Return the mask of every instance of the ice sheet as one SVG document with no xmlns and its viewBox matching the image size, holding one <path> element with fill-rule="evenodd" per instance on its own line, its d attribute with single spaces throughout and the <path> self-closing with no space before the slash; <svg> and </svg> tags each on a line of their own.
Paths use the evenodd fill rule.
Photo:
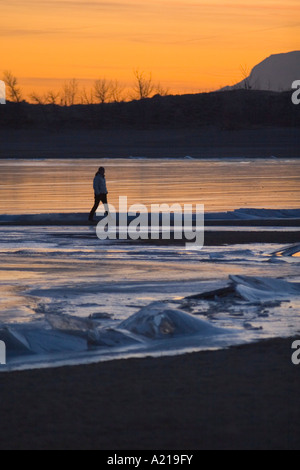
<svg viewBox="0 0 300 470">
<path fill-rule="evenodd" d="M 262 244 L 205 248 L 200 252 L 189 252 L 184 249 L 161 246 L 143 246 L 125 243 L 101 243 L 89 227 L 6 227 L 1 229 L 0 252 L 0 339 L 7 343 L 8 365 L 0 370 L 82 363 L 135 356 L 174 354 L 222 347 L 271 337 L 293 335 L 300 330 L 299 277 L 299 258 L 293 256 L 300 247 Z M 207 293 L 226 289 L 224 295 L 209 295 Z"/>
</svg>

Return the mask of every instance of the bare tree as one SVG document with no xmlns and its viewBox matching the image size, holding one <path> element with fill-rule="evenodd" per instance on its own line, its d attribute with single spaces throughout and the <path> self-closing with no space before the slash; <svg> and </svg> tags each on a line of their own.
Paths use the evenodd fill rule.
<svg viewBox="0 0 300 470">
<path fill-rule="evenodd" d="M 167 96 L 171 93 L 170 92 L 169 88 L 165 88 L 159 83 L 158 83 L 155 88 L 156 93 L 161 96 Z"/>
<path fill-rule="evenodd" d="M 111 100 L 116 103 L 121 103 L 119 102 L 125 101 L 124 88 L 117 79 L 116 81 L 111 82 Z"/>
<path fill-rule="evenodd" d="M 89 91 L 87 91 L 85 87 L 84 87 L 81 92 L 81 104 L 86 105 L 94 104 L 95 102 L 95 98 L 93 89 Z"/>
<path fill-rule="evenodd" d="M 249 68 L 249 67 L 240 65 L 240 69 L 244 80 L 244 87 L 246 90 L 250 90 L 252 89 L 250 77 L 251 72 Z"/>
<path fill-rule="evenodd" d="M 33 103 L 41 105 L 45 105 L 49 104 L 56 105 L 58 102 L 60 96 L 59 92 L 49 91 L 44 95 L 40 95 L 35 92 L 34 92 L 30 94 L 30 98 Z"/>
<path fill-rule="evenodd" d="M 64 106 L 73 106 L 77 101 L 79 88 L 77 79 L 73 79 L 65 83 L 63 87 L 61 103 Z"/>
<path fill-rule="evenodd" d="M 104 78 L 105 79 L 100 79 L 95 81 L 94 86 L 94 94 L 97 101 L 99 103 L 103 104 L 109 102 L 111 98 L 112 92 L 112 83 L 106 79 Z"/>
<path fill-rule="evenodd" d="M 145 72 L 142 72 L 138 70 L 136 70 L 135 72 L 134 70 L 135 81 L 134 90 L 133 88 L 134 94 L 133 98 L 136 98 L 141 100 L 144 99 L 151 97 L 155 88 L 154 84 L 153 83 L 152 76 L 151 72 L 147 77 Z"/>
<path fill-rule="evenodd" d="M 55 92 L 51 90 L 47 93 L 46 97 L 46 101 L 48 104 L 57 105 L 59 100 L 60 94 L 59 92 Z"/>
<path fill-rule="evenodd" d="M 45 105 L 47 101 L 47 97 L 44 95 L 40 95 L 35 92 L 34 92 L 29 95 L 31 96 L 29 96 L 32 102 L 39 105 Z"/>
<path fill-rule="evenodd" d="M 11 100 L 16 103 L 20 103 L 23 100 L 22 91 L 19 86 L 17 78 L 9 71 L 5 71 L 3 75 L 3 80 L 5 83 L 8 91 L 8 95 Z"/>
</svg>

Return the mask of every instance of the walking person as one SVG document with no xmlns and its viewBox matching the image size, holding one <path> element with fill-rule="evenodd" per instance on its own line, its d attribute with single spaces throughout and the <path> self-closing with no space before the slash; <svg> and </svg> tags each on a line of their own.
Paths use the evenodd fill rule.
<svg viewBox="0 0 300 470">
<path fill-rule="evenodd" d="M 90 213 L 89 217 L 89 221 L 94 221 L 94 216 L 101 202 L 104 205 L 105 209 L 105 215 L 107 216 L 109 212 L 108 209 L 107 193 L 108 194 L 106 183 L 105 172 L 105 168 L 101 167 L 100 167 L 94 178 L 93 186 L 95 195 L 95 203 Z"/>
</svg>

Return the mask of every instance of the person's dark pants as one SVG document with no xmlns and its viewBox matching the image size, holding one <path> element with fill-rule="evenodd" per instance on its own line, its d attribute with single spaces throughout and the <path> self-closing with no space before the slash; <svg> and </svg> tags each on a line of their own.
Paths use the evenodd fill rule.
<svg viewBox="0 0 300 470">
<path fill-rule="evenodd" d="M 107 194 L 102 194 L 98 195 L 95 195 L 95 203 L 90 213 L 89 220 L 93 220 L 95 214 L 101 202 L 102 202 L 105 208 L 106 214 L 108 213 L 108 207 Z"/>
</svg>

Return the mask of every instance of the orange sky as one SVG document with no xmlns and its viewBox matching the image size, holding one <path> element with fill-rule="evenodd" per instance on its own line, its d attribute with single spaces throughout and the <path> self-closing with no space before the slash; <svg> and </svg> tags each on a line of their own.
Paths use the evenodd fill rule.
<svg viewBox="0 0 300 470">
<path fill-rule="evenodd" d="M 300 50 L 300 0 L 203 0 L 105 0 L 1 0 L 1 56 L 0 71 L 11 70 L 19 78 L 25 92 L 36 91 L 57 87 L 66 79 L 76 78 L 87 84 L 97 78 L 117 79 L 127 84 L 132 82 L 134 68 L 152 72 L 154 79 L 169 87 L 172 92 L 195 92 L 214 89 L 242 80 L 240 65 L 251 68 L 270 54 Z"/>
</svg>

